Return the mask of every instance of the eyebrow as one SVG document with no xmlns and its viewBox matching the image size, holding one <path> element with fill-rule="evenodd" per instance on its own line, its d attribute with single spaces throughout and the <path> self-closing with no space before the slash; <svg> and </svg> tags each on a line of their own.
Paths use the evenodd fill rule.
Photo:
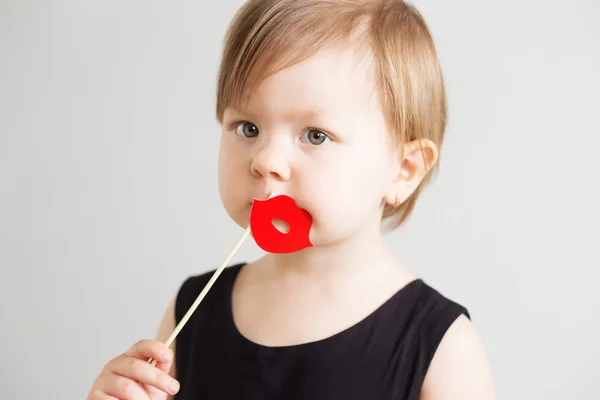
<svg viewBox="0 0 600 400">
<path fill-rule="evenodd" d="M 302 120 L 317 117 L 325 113 L 325 111 L 322 107 L 317 109 L 299 110 L 291 110 L 287 112 L 282 114 L 282 119 L 286 120 L 298 119 Z"/>
<path fill-rule="evenodd" d="M 316 107 L 318 108 L 310 109 L 298 110 L 294 109 L 286 111 L 280 115 L 280 118 L 286 121 L 297 119 L 303 120 L 306 119 L 315 118 L 325 114 L 327 110 L 323 107 Z M 251 118 L 257 118 L 257 114 L 247 109 L 242 109 L 236 106 L 232 105 L 233 106 L 226 107 L 232 112 L 238 114 L 246 115 Z"/>
</svg>

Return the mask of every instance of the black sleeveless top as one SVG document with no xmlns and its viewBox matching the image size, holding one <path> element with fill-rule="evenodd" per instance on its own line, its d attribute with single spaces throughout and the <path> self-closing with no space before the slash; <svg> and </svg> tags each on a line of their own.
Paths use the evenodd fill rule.
<svg viewBox="0 0 600 400">
<path fill-rule="evenodd" d="M 177 378 L 181 385 L 175 400 L 227 400 L 231 399 L 258 400 L 347 400 L 351 399 L 372 400 L 418 400 L 427 369 L 442 338 L 449 327 L 461 314 L 470 317 L 466 309 L 443 296 L 420 279 L 413 281 L 401 289 L 376 310 L 358 323 L 328 338 L 306 344 L 278 347 L 269 347 L 257 344 L 245 338 L 237 329 L 233 320 L 231 297 L 234 281 L 243 263 L 225 268 L 219 278 L 179 333 L 176 340 L 176 362 Z M 214 273 L 210 272 L 190 277 L 182 284 L 177 295 L 175 313 L 178 324 Z"/>
</svg>

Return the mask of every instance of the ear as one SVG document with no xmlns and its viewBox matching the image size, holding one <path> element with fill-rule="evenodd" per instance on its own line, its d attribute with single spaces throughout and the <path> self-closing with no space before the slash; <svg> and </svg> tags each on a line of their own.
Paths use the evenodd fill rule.
<svg viewBox="0 0 600 400">
<path fill-rule="evenodd" d="M 422 139 L 409 142 L 403 145 L 397 157 L 398 161 L 395 167 L 389 190 L 385 197 L 385 201 L 392 206 L 396 207 L 402 204 L 417 188 L 427 174 L 438 160 L 439 152 L 437 145 L 432 141 L 428 139 Z"/>
</svg>

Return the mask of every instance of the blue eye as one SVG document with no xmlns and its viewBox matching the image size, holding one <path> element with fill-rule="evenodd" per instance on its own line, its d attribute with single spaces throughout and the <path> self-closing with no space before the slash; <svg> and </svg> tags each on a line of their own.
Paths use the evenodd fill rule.
<svg viewBox="0 0 600 400">
<path fill-rule="evenodd" d="M 257 136 L 259 132 L 258 128 L 253 124 L 248 122 L 241 122 L 235 124 L 235 130 L 236 134 L 243 137 L 247 137 L 249 138 Z"/>
<path fill-rule="evenodd" d="M 308 129 L 302 136 L 301 140 L 305 143 L 307 143 L 306 140 L 308 141 L 308 144 L 317 145 L 321 145 L 331 140 L 328 135 L 321 131 L 314 129 Z"/>
</svg>

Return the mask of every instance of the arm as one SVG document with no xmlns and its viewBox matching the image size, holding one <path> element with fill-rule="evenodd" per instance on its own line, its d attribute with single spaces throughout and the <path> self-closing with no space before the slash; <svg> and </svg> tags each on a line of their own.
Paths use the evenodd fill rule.
<svg viewBox="0 0 600 400">
<path fill-rule="evenodd" d="M 491 374 L 480 337 L 468 318 L 462 314 L 450 327 L 441 342 L 435 354 L 425 378 L 422 389 L 420 400 L 494 400 L 494 392 Z"/>
<path fill-rule="evenodd" d="M 175 297 L 169 304 L 158 329 L 157 338 L 161 342 L 165 343 L 171 334 L 174 330 L 176 326 L 175 321 Z M 168 374 L 176 380 L 176 375 L 175 348 L 176 340 L 174 340 L 170 347 L 174 354 L 174 358 L 171 369 Z M 169 395 L 166 400 L 173 400 L 175 396 Z"/>
</svg>

